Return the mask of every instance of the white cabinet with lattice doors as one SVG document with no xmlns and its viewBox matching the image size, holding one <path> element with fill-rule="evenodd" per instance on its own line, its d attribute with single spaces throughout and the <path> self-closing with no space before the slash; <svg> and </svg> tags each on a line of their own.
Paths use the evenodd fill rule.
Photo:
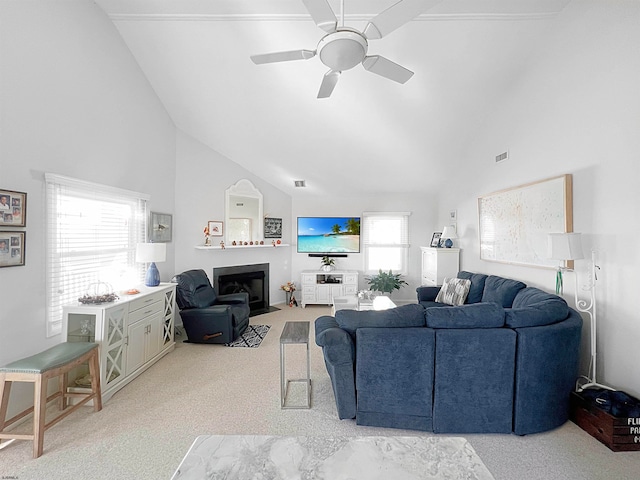
<svg viewBox="0 0 640 480">
<path fill-rule="evenodd" d="M 138 376 L 154 363 L 175 348 L 174 332 L 175 314 L 175 284 L 162 284 L 157 287 L 138 287 L 140 293 L 136 295 L 122 295 L 115 302 L 98 305 L 83 305 L 79 303 L 63 306 L 63 338 L 70 342 L 86 341 L 97 342 L 100 346 L 100 366 L 103 401 L 107 400 L 117 391 Z M 81 366 L 69 375 L 69 391 L 86 388 L 89 380 L 87 367 Z"/>
</svg>

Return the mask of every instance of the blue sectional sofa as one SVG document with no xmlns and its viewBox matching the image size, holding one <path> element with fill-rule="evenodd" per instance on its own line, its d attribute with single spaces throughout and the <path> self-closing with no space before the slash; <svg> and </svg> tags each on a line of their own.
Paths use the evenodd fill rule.
<svg viewBox="0 0 640 480">
<path fill-rule="evenodd" d="M 440 287 L 418 287 L 418 304 L 411 304 L 384 311 L 338 310 L 335 317 L 323 316 L 315 321 L 316 343 L 323 348 L 325 363 L 333 386 L 339 419 L 356 419 L 356 424 L 448 433 L 513 433 L 522 435 L 540 432 L 556 428 L 568 420 L 570 394 L 577 378 L 582 319 L 562 298 L 511 279 L 459 271 L 458 277 L 469 281 L 469 290 L 463 304 L 454 306 L 436 301 Z"/>
</svg>

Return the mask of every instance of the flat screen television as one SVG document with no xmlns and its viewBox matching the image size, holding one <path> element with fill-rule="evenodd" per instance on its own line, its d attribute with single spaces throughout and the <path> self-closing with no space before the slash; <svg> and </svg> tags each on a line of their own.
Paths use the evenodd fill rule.
<svg viewBox="0 0 640 480">
<path fill-rule="evenodd" d="M 324 254 L 330 254 L 334 253 L 339 254 L 360 253 L 360 217 L 297 217 L 297 249 L 298 253 Z"/>
</svg>

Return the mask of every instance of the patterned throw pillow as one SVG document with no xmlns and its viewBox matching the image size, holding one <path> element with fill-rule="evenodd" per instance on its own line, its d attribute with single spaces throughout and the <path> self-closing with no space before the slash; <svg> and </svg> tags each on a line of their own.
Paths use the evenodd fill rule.
<svg viewBox="0 0 640 480">
<path fill-rule="evenodd" d="M 455 278 L 445 278 L 442 286 L 435 300 L 437 302 L 455 306 L 463 305 L 469 292 L 471 281 L 467 279 Z"/>
</svg>

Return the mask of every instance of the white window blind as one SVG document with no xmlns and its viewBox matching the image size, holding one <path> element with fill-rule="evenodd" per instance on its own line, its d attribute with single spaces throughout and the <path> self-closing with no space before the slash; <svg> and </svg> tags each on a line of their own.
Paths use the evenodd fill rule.
<svg viewBox="0 0 640 480">
<path fill-rule="evenodd" d="M 61 333 L 62 317 L 62 305 L 76 301 L 84 294 L 92 284 L 107 283 L 116 291 L 141 283 L 144 279 L 145 265 L 135 262 L 136 243 L 145 241 L 147 228 L 147 195 L 52 174 L 46 174 L 47 227 L 46 264 L 47 298 L 47 337 Z"/>
<path fill-rule="evenodd" d="M 370 274 L 376 273 L 381 269 L 385 271 L 391 270 L 395 273 L 408 274 L 409 220 L 410 212 L 364 212 L 362 230 L 364 247 L 365 273 Z"/>
</svg>

